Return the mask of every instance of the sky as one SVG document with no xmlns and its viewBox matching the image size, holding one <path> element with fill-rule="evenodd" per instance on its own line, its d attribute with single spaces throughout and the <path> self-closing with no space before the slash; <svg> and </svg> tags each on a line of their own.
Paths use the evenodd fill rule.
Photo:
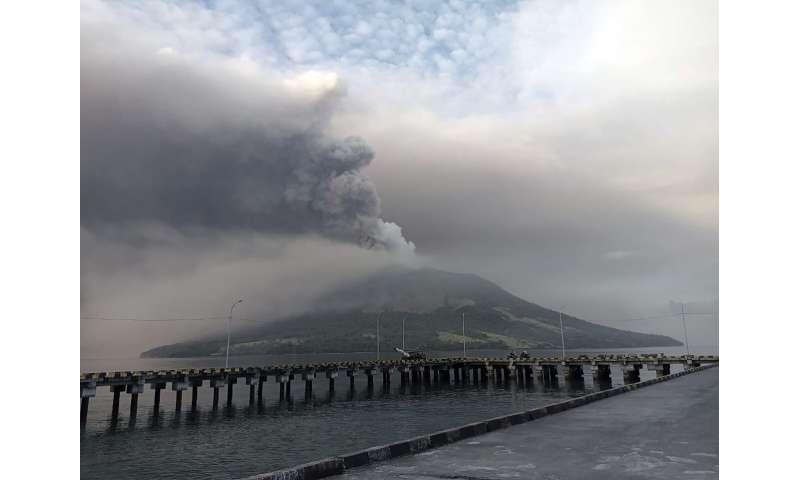
<svg viewBox="0 0 800 480">
<path fill-rule="evenodd" d="M 684 337 L 674 302 L 691 302 L 693 312 L 714 312 L 718 289 L 718 32 L 715 0 L 469 2 L 452 1 L 84 2 L 81 8 L 81 316 L 120 318 L 225 317 L 230 302 L 242 296 L 241 316 L 271 319 L 300 311 L 332 285 L 396 263 L 480 274 L 525 299 L 604 325 Z M 156 345 L 220 330 L 221 321 L 159 323 L 82 320 L 82 356 L 128 355 Z M 716 345 L 719 320 L 713 315 L 691 315 L 687 321 L 691 344 Z"/>
</svg>

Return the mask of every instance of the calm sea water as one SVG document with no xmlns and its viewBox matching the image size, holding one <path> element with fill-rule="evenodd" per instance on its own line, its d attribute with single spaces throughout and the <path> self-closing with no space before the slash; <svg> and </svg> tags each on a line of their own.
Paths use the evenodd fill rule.
<svg viewBox="0 0 800 480">
<path fill-rule="evenodd" d="M 351 393 L 347 376 L 337 378 L 335 394 L 328 394 L 327 378 L 318 377 L 312 399 L 305 400 L 302 381 L 292 382 L 293 402 L 279 402 L 278 387 L 273 378 L 264 385 L 263 405 L 250 407 L 248 386 L 236 384 L 232 409 L 224 408 L 225 390 L 220 391 L 221 409 L 215 412 L 211 410 L 212 390 L 206 385 L 199 389 L 198 412 L 189 412 L 190 393 L 183 394 L 183 411 L 176 414 L 174 394 L 167 388 L 161 393 L 161 411 L 153 416 L 153 392 L 149 390 L 139 398 L 137 419 L 129 420 L 129 396 L 123 392 L 120 403 L 120 417 L 115 427 L 110 422 L 112 395 L 107 388 L 98 388 L 97 396 L 91 400 L 87 425 L 81 432 L 81 479 L 196 478 L 234 479 L 274 470 L 325 457 L 383 444 L 495 416 L 541 406 L 561 399 L 611 387 L 612 383 L 597 385 L 587 370 L 584 381 L 545 386 L 537 381 L 532 386 L 460 385 L 401 388 L 398 375 L 393 375 L 390 391 L 383 391 L 378 376 L 373 392 L 368 392 L 364 375 L 357 377 L 355 391 Z M 205 357 L 177 359 L 81 359 L 81 371 L 138 370 L 215 367 L 223 366 L 225 359 Z M 261 366 L 275 364 L 374 359 L 375 353 L 335 354 L 231 357 L 231 366 Z M 613 353 L 653 353 L 682 354 L 683 347 L 662 348 L 602 350 Z M 505 356 L 506 351 L 470 352 L 470 356 Z M 612 367 L 613 387 L 623 383 L 621 370 Z M 717 347 L 692 348 L 695 354 L 717 354 Z M 559 356 L 561 351 L 530 351 L 533 356 Z M 436 356 L 460 356 L 460 352 L 432 352 Z M 599 353 L 592 350 L 568 351 L 571 355 Z M 641 379 L 653 378 L 654 372 L 641 370 Z"/>
</svg>

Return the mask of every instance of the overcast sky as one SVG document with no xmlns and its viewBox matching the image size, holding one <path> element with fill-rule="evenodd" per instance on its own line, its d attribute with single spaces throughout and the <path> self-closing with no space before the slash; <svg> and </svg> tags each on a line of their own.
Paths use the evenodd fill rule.
<svg viewBox="0 0 800 480">
<path fill-rule="evenodd" d="M 224 316 L 231 297 L 247 296 L 241 315 L 271 318 L 296 311 L 331 284 L 393 262 L 480 274 L 525 299 L 592 321 L 621 328 L 683 336 L 679 318 L 633 319 L 670 313 L 670 301 L 688 301 L 705 311 L 718 296 L 718 53 L 716 0 L 471 2 L 463 1 L 325 1 L 313 2 L 81 2 L 81 117 L 82 314 L 118 317 Z M 185 338 L 186 327 L 82 320 L 82 355 L 132 354 L 152 345 Z M 690 343 L 717 344 L 716 316 L 689 317 Z M 195 334 L 220 328 L 220 324 L 191 324 Z"/>
</svg>

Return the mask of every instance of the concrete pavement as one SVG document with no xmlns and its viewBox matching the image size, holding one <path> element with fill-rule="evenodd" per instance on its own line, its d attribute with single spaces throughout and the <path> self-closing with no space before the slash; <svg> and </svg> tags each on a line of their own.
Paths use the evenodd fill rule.
<svg viewBox="0 0 800 480">
<path fill-rule="evenodd" d="M 472 438 L 436 449 L 348 471 L 338 478 L 363 480 L 384 479 L 424 480 L 437 479 L 493 480 L 510 478 L 552 480 L 583 479 L 718 479 L 718 368 L 713 368 L 530 422 Z"/>
</svg>

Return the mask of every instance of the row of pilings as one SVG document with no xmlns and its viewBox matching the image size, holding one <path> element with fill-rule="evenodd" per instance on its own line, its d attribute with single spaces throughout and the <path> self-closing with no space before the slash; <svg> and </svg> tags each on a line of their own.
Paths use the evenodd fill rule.
<svg viewBox="0 0 800 480">
<path fill-rule="evenodd" d="M 250 405 L 263 403 L 263 385 L 272 377 L 279 386 L 278 393 L 280 401 L 293 399 L 292 382 L 300 381 L 304 382 L 306 399 L 312 395 L 315 381 L 321 373 L 327 381 L 329 392 L 334 392 L 339 371 L 344 371 L 349 379 L 350 390 L 355 389 L 355 376 L 364 375 L 367 380 L 367 390 L 373 390 L 378 374 L 384 391 L 390 387 L 393 372 L 399 374 L 400 386 L 459 384 L 485 384 L 491 381 L 497 384 L 513 382 L 526 386 L 536 378 L 544 384 L 555 384 L 559 376 L 567 380 L 581 380 L 584 374 L 584 367 L 589 366 L 596 381 L 611 381 L 611 365 L 621 366 L 625 383 L 637 382 L 640 378 L 639 372 L 645 365 L 659 376 L 670 374 L 670 364 L 678 363 L 689 366 L 718 361 L 716 357 L 685 358 L 647 357 L 626 357 L 618 358 L 601 356 L 568 361 L 553 359 L 514 360 L 500 359 L 455 359 L 414 362 L 395 361 L 324 365 L 256 368 L 211 369 L 151 372 L 111 372 L 107 374 L 84 374 L 81 379 L 81 425 L 86 424 L 90 399 L 94 397 L 98 386 L 108 386 L 113 395 L 111 414 L 112 423 L 118 418 L 121 394 L 125 391 L 130 397 L 130 418 L 135 419 L 138 409 L 138 396 L 145 393 L 147 385 L 154 393 L 153 409 L 156 414 L 161 407 L 161 391 L 169 386 L 175 394 L 175 411 L 180 412 L 183 406 L 183 391 L 191 390 L 190 409 L 196 412 L 198 401 L 198 390 L 207 383 L 212 390 L 212 411 L 220 407 L 220 389 L 226 390 L 226 406 L 231 407 L 235 386 L 241 379 L 248 387 Z"/>
</svg>

